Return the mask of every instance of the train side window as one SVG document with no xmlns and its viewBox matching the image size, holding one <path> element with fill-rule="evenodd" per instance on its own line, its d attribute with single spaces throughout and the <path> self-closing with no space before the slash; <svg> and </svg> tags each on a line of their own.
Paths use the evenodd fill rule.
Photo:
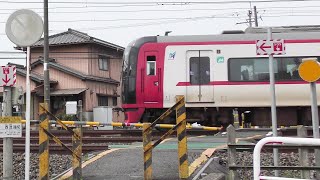
<svg viewBox="0 0 320 180">
<path fill-rule="evenodd" d="M 232 81 L 265 81 L 269 80 L 269 63 L 268 58 L 232 58 L 228 60 L 229 70 L 228 68 L 229 74 L 229 80 Z M 274 65 L 275 79 L 278 79 L 278 65 L 277 61 L 274 61 Z"/>
<path fill-rule="evenodd" d="M 190 84 L 195 84 L 199 85 L 200 84 L 200 80 L 199 65 L 199 57 L 191 57 L 189 61 L 190 65 L 189 73 L 190 77 Z"/>
<path fill-rule="evenodd" d="M 286 58 L 281 58 L 282 66 L 282 73 L 281 80 L 301 80 L 301 79 L 298 72 L 299 65 L 301 64 L 302 60 L 302 58 L 296 57 L 288 57 Z"/>
<path fill-rule="evenodd" d="M 269 59 L 267 58 L 259 58 L 254 60 L 254 68 L 255 80 L 258 81 L 269 81 Z M 275 79 L 277 80 L 278 78 L 278 65 L 277 60 L 274 60 L 273 63 L 273 67 L 275 75 Z"/>
<path fill-rule="evenodd" d="M 147 75 L 152 76 L 152 75 L 156 75 L 156 56 L 147 56 Z"/>
<path fill-rule="evenodd" d="M 210 82 L 210 58 L 208 57 L 190 57 L 189 61 L 190 65 L 189 73 L 190 77 L 190 84 L 202 85 L 211 83 Z"/>
</svg>

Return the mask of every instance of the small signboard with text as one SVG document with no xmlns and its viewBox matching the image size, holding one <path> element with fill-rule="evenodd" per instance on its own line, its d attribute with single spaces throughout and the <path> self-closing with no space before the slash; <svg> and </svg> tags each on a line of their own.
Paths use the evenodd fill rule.
<svg viewBox="0 0 320 180">
<path fill-rule="evenodd" d="M 6 86 L 14 86 L 16 83 L 16 67 L 14 66 L 10 66 L 10 65 L 8 66 L 1 66 L 0 73 L 0 83 L 1 81 L 0 85 L 1 87 Z"/>
<path fill-rule="evenodd" d="M 0 138 L 11 137 L 22 137 L 22 128 L 21 117 L 0 117 Z"/>
<path fill-rule="evenodd" d="M 286 54 L 285 50 L 285 46 L 284 41 L 283 39 L 277 39 L 275 40 L 257 40 L 256 43 L 256 51 L 257 55 L 281 55 Z"/>
</svg>

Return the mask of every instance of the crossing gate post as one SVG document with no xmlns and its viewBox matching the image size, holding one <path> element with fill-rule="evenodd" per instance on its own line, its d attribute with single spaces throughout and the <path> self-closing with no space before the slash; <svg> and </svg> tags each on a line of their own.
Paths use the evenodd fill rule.
<svg viewBox="0 0 320 180">
<path fill-rule="evenodd" d="M 234 123 L 234 127 L 237 129 L 238 129 L 240 125 L 239 122 L 239 118 L 238 109 L 236 108 L 234 109 L 233 110 Z"/>
<path fill-rule="evenodd" d="M 151 180 L 152 178 L 152 150 L 153 146 L 151 140 L 151 136 L 152 130 L 151 123 L 143 123 L 143 141 L 144 159 L 144 179 L 147 180 Z"/>
<path fill-rule="evenodd" d="M 187 146 L 186 127 L 186 112 L 184 96 L 177 96 L 177 103 L 180 99 L 181 101 L 181 102 L 176 108 L 176 121 L 177 125 L 179 125 L 177 129 L 178 145 L 178 153 L 179 171 L 179 176 L 181 179 L 185 179 L 189 177 L 188 168 L 188 163 Z"/>
<path fill-rule="evenodd" d="M 70 132 L 75 139 L 82 139 L 80 138 L 78 133 L 75 133 L 72 129 L 67 126 L 60 120 L 51 113 L 48 111 L 48 107 L 47 104 L 41 103 L 39 105 L 39 111 L 41 122 L 39 125 L 39 175 L 39 179 L 42 180 L 49 180 L 49 137 L 62 147 L 63 147 L 70 152 L 73 156 L 74 157 L 81 160 L 81 153 L 79 157 L 77 152 L 76 154 L 75 152 L 66 145 L 54 135 L 49 131 L 49 120 L 48 116 L 52 116 L 54 120 L 66 130 Z M 81 147 L 81 142 L 80 145 Z"/>
<path fill-rule="evenodd" d="M 227 127 L 228 143 L 228 144 L 232 145 L 236 144 L 236 132 L 234 126 L 230 125 Z M 232 147 L 228 147 L 228 166 L 232 166 L 236 165 L 235 160 L 236 162 L 236 149 Z M 235 171 L 233 170 L 229 170 L 228 179 L 229 180 L 234 180 L 235 178 Z"/>
<path fill-rule="evenodd" d="M 46 103 L 41 103 L 39 107 L 40 120 L 39 133 L 39 179 L 42 180 L 49 180 L 49 140 L 48 136 L 45 132 L 45 131 L 49 131 L 49 120 L 47 112 L 48 106 Z"/>
<path fill-rule="evenodd" d="M 80 180 L 82 177 L 82 137 L 82 125 L 76 125 L 76 128 L 72 131 L 74 132 L 72 136 L 73 147 L 72 152 L 73 150 L 73 159 L 72 163 L 73 167 L 73 179 L 76 180 Z M 78 107 L 78 118 L 82 123 L 82 102 L 83 101 L 79 100 Z"/>
<path fill-rule="evenodd" d="M 299 153 L 299 160 L 300 166 L 308 166 L 308 150 L 303 148 L 300 148 L 298 149 Z M 307 138 L 307 130 L 303 125 L 299 125 L 297 129 L 297 133 L 298 137 L 305 138 Z M 310 178 L 310 171 L 306 170 L 301 170 L 301 178 L 306 178 L 304 179 Z"/>
<path fill-rule="evenodd" d="M 144 160 L 144 179 L 148 180 L 152 179 L 152 149 L 154 148 L 175 131 L 177 131 L 178 141 L 178 153 L 179 171 L 179 175 L 180 179 L 185 179 L 189 177 L 188 170 L 187 142 L 186 131 L 186 112 L 184 96 L 176 96 L 176 104 L 163 113 L 161 116 L 151 123 L 143 123 L 143 138 Z M 157 122 L 163 120 L 168 116 L 176 110 L 176 125 L 173 127 L 163 135 L 157 141 L 152 144 L 151 139 L 152 128 L 156 126 Z"/>
<path fill-rule="evenodd" d="M 81 133 L 81 125 L 76 125 L 79 126 L 80 126 L 80 127 L 78 127 L 73 130 L 74 132 L 73 136 L 72 134 L 73 148 L 72 147 L 73 154 L 72 152 L 73 159 L 72 163 L 73 167 L 73 179 L 76 180 L 80 180 L 82 176 L 81 166 L 82 162 L 81 164 L 82 147 L 82 143 L 81 140 L 82 134 Z"/>
</svg>

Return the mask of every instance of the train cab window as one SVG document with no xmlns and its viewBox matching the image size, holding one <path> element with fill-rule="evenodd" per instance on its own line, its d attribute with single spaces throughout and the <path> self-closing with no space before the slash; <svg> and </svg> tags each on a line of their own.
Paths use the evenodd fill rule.
<svg viewBox="0 0 320 180">
<path fill-rule="evenodd" d="M 152 76 L 152 75 L 156 75 L 156 56 L 147 56 L 147 75 Z"/>
</svg>

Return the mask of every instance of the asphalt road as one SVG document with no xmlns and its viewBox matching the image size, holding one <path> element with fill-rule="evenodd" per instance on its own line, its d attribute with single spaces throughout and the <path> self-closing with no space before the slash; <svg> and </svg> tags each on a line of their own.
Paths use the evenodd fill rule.
<svg viewBox="0 0 320 180">
<path fill-rule="evenodd" d="M 143 180 L 143 174 L 144 176 L 143 167 L 143 150 L 140 148 L 136 148 L 132 149 L 121 149 L 111 153 L 101 158 L 90 165 L 85 167 L 82 172 L 84 180 Z M 174 180 L 179 179 L 178 168 L 178 158 L 177 151 L 173 149 L 154 149 L 153 152 L 153 162 L 152 166 L 153 170 L 153 180 Z M 188 157 L 189 163 L 195 160 L 202 152 L 202 150 L 188 150 Z"/>
</svg>

